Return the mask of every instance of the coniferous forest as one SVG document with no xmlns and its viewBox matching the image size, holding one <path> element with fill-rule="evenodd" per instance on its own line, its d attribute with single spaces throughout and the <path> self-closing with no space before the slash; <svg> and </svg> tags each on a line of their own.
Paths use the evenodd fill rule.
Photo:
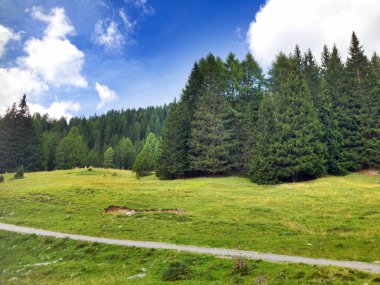
<svg viewBox="0 0 380 285">
<path fill-rule="evenodd" d="M 170 179 L 203 175 L 220 175 L 237 174 L 246 176 L 256 183 L 265 184 L 313 179 L 327 174 L 340 175 L 366 168 L 380 168 L 380 57 L 375 53 L 368 59 L 354 32 L 353 32 L 347 60 L 342 59 L 336 47 L 324 47 L 320 65 L 310 50 L 302 52 L 297 45 L 291 55 L 278 54 L 266 76 L 250 53 L 240 62 L 231 52 L 225 61 L 211 54 L 195 63 L 179 100 L 167 106 L 117 111 L 110 111 L 104 115 L 87 118 L 72 118 L 68 123 L 64 118 L 57 120 L 29 112 L 25 95 L 18 105 L 14 104 L 0 120 L 0 172 L 14 171 L 22 165 L 28 171 L 63 169 L 85 166 L 132 169 L 140 176 L 146 175 L 154 170 L 160 179 Z"/>
</svg>

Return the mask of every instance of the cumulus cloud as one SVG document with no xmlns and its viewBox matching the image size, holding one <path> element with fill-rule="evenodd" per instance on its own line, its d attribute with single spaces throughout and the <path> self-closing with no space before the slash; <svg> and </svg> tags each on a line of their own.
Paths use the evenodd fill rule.
<svg viewBox="0 0 380 285">
<path fill-rule="evenodd" d="M 115 50 L 119 51 L 125 42 L 125 38 L 118 28 L 117 22 L 110 20 L 98 20 L 95 25 L 95 29 L 94 34 L 92 39 L 94 43 L 107 49 L 108 50 Z"/>
<path fill-rule="evenodd" d="M 331 47 L 335 42 L 344 60 L 346 58 L 352 31 L 356 32 L 368 55 L 372 54 L 374 50 L 380 51 L 380 39 L 377 34 L 380 29 L 380 1 L 376 0 L 320 0 L 316 1 L 312 0 L 268 0 L 256 15 L 254 20 L 251 24 L 247 35 L 249 46 L 251 51 L 258 61 L 262 64 L 264 68 L 268 68 L 275 57 L 280 51 L 287 53 L 292 52 L 296 44 L 299 44 L 302 50 L 311 49 L 317 58 L 319 58 L 324 44 Z"/>
<path fill-rule="evenodd" d="M 118 99 L 116 92 L 105 85 L 99 84 L 101 83 L 96 82 L 95 87 L 96 91 L 97 91 L 100 98 L 100 102 L 97 106 L 97 109 L 101 109 L 102 108 L 107 104 Z"/>
<path fill-rule="evenodd" d="M 49 14 L 45 14 L 40 8 L 33 7 L 30 11 L 32 16 L 37 19 L 47 23 L 47 27 L 44 32 L 44 36 L 40 39 L 32 38 L 26 41 L 24 49 L 28 56 L 18 58 L 18 63 L 44 79 L 47 82 L 58 87 L 62 85 L 69 85 L 77 87 L 87 87 L 88 84 L 86 80 L 81 74 L 82 68 L 84 61 L 84 54 L 74 45 L 66 37 L 75 34 L 75 30 L 66 16 L 64 8 L 53 8 Z"/>
<path fill-rule="evenodd" d="M 5 54 L 6 50 L 6 45 L 7 45 L 9 41 L 14 40 L 14 41 L 18 41 L 21 39 L 21 35 L 20 33 L 16 33 L 11 29 L 4 26 L 0 24 L 0 57 L 1 57 Z"/>
<path fill-rule="evenodd" d="M 1 100 L 0 109 L 0 113 L 4 113 L 7 107 L 13 103 L 19 100 L 23 94 L 27 94 L 32 96 L 37 97 L 43 92 L 48 90 L 48 87 L 46 83 L 38 79 L 34 74 L 27 70 L 23 70 L 19 68 L 0 68 L 0 102 Z"/>
<path fill-rule="evenodd" d="M 0 113 L 3 113 L 9 105 L 16 101 L 18 101 L 23 94 L 27 94 L 32 101 L 36 101 L 52 86 L 60 87 L 61 86 L 87 87 L 88 84 L 86 80 L 81 74 L 82 66 L 84 62 L 84 54 L 66 38 L 75 34 L 75 30 L 66 16 L 64 8 L 53 8 L 47 15 L 42 9 L 37 7 L 26 10 L 36 19 L 45 22 L 47 26 L 41 39 L 31 38 L 26 41 L 24 47 L 26 55 L 16 59 L 13 67 L 8 68 L 0 67 Z M 58 111 L 57 106 L 61 106 L 65 110 L 56 114 L 66 114 L 68 109 L 76 105 L 72 105 L 53 105 L 45 110 L 52 112 Z M 13 35 L 12 38 L 18 40 L 18 36 L 9 29 Z"/>
<path fill-rule="evenodd" d="M 80 108 L 80 104 L 69 101 L 62 101 L 58 102 L 53 102 L 50 106 L 46 108 L 39 104 L 30 104 L 29 106 L 31 113 L 49 114 L 49 117 L 57 119 L 64 117 L 68 120 L 70 120 L 73 116 L 73 112 L 78 112 Z"/>
</svg>

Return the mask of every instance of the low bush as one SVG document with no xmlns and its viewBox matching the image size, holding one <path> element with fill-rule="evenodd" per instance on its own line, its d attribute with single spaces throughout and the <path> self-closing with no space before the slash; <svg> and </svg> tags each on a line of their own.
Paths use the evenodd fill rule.
<svg viewBox="0 0 380 285">
<path fill-rule="evenodd" d="M 247 276 L 250 272 L 250 270 L 248 262 L 246 258 L 240 257 L 234 259 L 234 263 L 232 269 L 232 274 L 234 275 Z"/>
<path fill-rule="evenodd" d="M 191 279 L 191 270 L 188 264 L 183 261 L 174 261 L 173 263 L 172 261 L 164 271 L 162 276 L 162 280 L 165 281 L 187 280 Z"/>
<path fill-rule="evenodd" d="M 24 167 L 22 166 L 20 166 L 17 170 L 14 176 L 15 179 L 20 179 L 24 178 Z"/>
<path fill-rule="evenodd" d="M 4 182 L 4 176 L 2 175 L 0 175 L 0 183 L 3 182 Z"/>
</svg>

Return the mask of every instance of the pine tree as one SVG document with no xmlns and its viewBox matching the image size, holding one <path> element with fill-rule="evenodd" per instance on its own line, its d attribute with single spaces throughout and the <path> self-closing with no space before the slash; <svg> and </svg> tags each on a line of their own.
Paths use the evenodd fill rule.
<svg viewBox="0 0 380 285">
<path fill-rule="evenodd" d="M 272 93 L 275 93 L 280 91 L 284 88 L 283 86 L 285 83 L 292 68 L 293 63 L 291 59 L 284 54 L 283 53 L 279 53 L 274 61 L 270 70 L 269 71 L 269 88 Z"/>
<path fill-rule="evenodd" d="M 368 83 L 368 87 L 365 98 L 363 106 L 363 113 L 365 117 L 363 129 L 364 153 L 365 161 L 363 165 L 365 167 L 377 168 L 378 170 L 380 167 L 380 58 L 375 52 L 372 57 L 370 62 Z"/>
<path fill-rule="evenodd" d="M 243 72 L 243 75 L 241 85 L 240 97 L 236 105 L 236 108 L 239 112 L 241 114 L 239 122 L 238 145 L 239 149 L 238 156 L 239 166 L 238 170 L 242 173 L 247 174 L 249 170 L 252 147 L 255 139 L 255 127 L 258 117 L 259 108 L 263 93 L 266 84 L 262 70 L 251 54 L 247 54 L 246 57 L 241 64 Z"/>
<path fill-rule="evenodd" d="M 275 141 L 273 146 L 275 157 L 275 166 L 277 170 L 277 179 L 281 181 L 298 181 L 321 176 L 326 172 L 325 165 L 325 146 L 320 142 L 321 134 L 321 127 L 318 121 L 317 113 L 313 105 L 309 89 L 300 71 L 298 63 L 294 62 L 293 68 L 280 92 L 276 94 L 275 102 L 277 107 L 276 114 L 276 128 Z"/>
<path fill-rule="evenodd" d="M 342 126 L 343 130 L 344 142 L 343 146 L 346 156 L 346 168 L 352 171 L 362 168 L 365 163 L 365 153 L 363 136 L 364 128 L 364 121 L 366 120 L 366 116 L 363 112 L 363 106 L 367 90 L 366 87 L 369 68 L 368 60 L 364 54 L 364 52 L 355 33 L 353 31 L 351 39 L 351 44 L 349 50 L 349 56 L 346 63 L 346 68 L 345 97 L 344 108 L 346 113 L 344 119 L 345 119 Z"/>
<path fill-rule="evenodd" d="M 156 149 L 156 138 L 154 134 L 150 133 L 147 138 L 146 142 L 143 147 L 140 153 L 137 155 L 136 160 L 133 166 L 133 171 L 136 172 L 136 176 L 138 177 L 145 176 L 152 172 L 154 169 L 155 163 Z"/>
<path fill-rule="evenodd" d="M 178 177 L 183 176 L 185 172 L 187 163 L 186 160 L 187 156 L 185 152 L 185 143 L 186 137 L 184 133 L 181 129 L 183 127 L 181 118 L 183 106 L 175 102 L 171 107 L 167 118 L 164 124 L 159 142 L 155 172 L 160 179 L 172 179 Z"/>
<path fill-rule="evenodd" d="M 177 157 L 184 157 L 183 161 L 183 165 L 177 169 L 184 169 L 185 174 L 190 172 L 189 161 L 190 138 L 192 121 L 194 120 L 194 115 L 199 99 L 203 78 L 199 63 L 195 62 L 187 83 L 183 91 L 179 102 L 178 102 L 181 114 L 176 118 L 179 120 L 178 124 L 178 128 L 176 128 L 177 133 L 176 136 L 184 139 L 183 144 L 180 149 L 176 150 L 181 152 Z M 183 175 L 181 170 L 177 176 Z M 164 146 L 165 142 L 163 139 L 162 143 Z M 202 62 L 206 61 L 203 59 Z"/>
<path fill-rule="evenodd" d="M 115 153 L 112 147 L 108 147 L 105 152 L 104 155 L 104 163 L 103 163 L 105 168 L 114 168 L 114 163 Z"/>
<path fill-rule="evenodd" d="M 191 126 L 190 155 L 190 167 L 194 172 L 206 174 L 218 174 L 225 173 L 231 170 L 231 166 L 233 159 L 231 151 L 236 145 L 233 137 L 232 124 L 232 115 L 231 108 L 224 95 L 225 88 L 224 83 L 224 67 L 220 60 L 209 54 L 204 65 L 204 75 L 200 98 L 194 115 L 194 119 Z"/>
<path fill-rule="evenodd" d="M 70 131 L 68 135 L 63 138 L 58 145 L 56 151 L 56 162 L 55 162 L 57 169 L 69 169 L 75 167 L 79 167 L 84 165 L 86 161 L 88 149 L 85 143 L 83 138 L 76 127 L 73 127 Z"/>
<path fill-rule="evenodd" d="M 314 106 L 318 109 L 319 108 L 318 104 L 319 102 L 317 98 L 320 91 L 321 80 L 320 75 L 320 69 L 317 63 L 315 58 L 310 49 L 309 49 L 307 53 L 305 55 L 303 59 L 303 73 L 307 84 L 310 90 Z"/>
<path fill-rule="evenodd" d="M 318 118 L 321 124 L 322 130 L 322 137 L 321 141 L 324 143 L 327 148 L 326 158 L 326 164 L 328 173 L 335 175 L 343 175 L 347 172 L 342 162 L 342 135 L 339 129 L 338 124 L 336 117 L 338 114 L 334 111 L 331 92 L 331 89 L 330 89 L 326 79 L 322 79 L 320 92 L 317 97 L 318 105 Z"/>
<path fill-rule="evenodd" d="M 0 131 L 1 135 L 0 140 L 0 154 L 2 159 L 0 159 L 0 171 L 15 171 L 20 165 L 24 165 L 26 170 L 30 171 L 34 171 L 43 169 L 41 132 L 37 130 L 33 123 L 33 119 L 30 114 L 26 98 L 25 94 L 17 107 L 15 103 L 7 111 L 2 121 Z"/>
<path fill-rule="evenodd" d="M 257 133 L 255 139 L 252 150 L 252 156 L 249 175 L 251 180 L 259 184 L 268 184 L 277 183 L 277 169 L 275 163 L 274 145 L 274 134 L 276 133 L 275 118 L 275 108 L 272 96 L 270 95 L 266 95 L 261 102 L 258 117 L 256 129 Z"/>
</svg>

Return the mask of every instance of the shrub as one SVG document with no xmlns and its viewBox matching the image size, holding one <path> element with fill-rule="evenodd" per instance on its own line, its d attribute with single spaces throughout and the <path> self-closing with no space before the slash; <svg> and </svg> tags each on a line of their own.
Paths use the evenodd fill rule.
<svg viewBox="0 0 380 285">
<path fill-rule="evenodd" d="M 4 176 L 2 175 L 0 175 L 0 183 L 3 182 L 4 182 Z"/>
<path fill-rule="evenodd" d="M 20 179 L 24 178 L 24 167 L 22 166 L 20 166 L 17 170 L 14 176 L 15 179 Z"/>
<path fill-rule="evenodd" d="M 191 279 L 191 272 L 190 268 L 186 262 L 182 261 L 174 261 L 176 262 L 171 262 L 168 266 L 164 271 L 162 276 L 162 280 L 165 281 L 187 280 Z"/>
<path fill-rule="evenodd" d="M 236 275 L 245 276 L 249 274 L 250 270 L 248 263 L 246 258 L 240 257 L 234 259 L 234 263 L 232 269 L 232 274 Z"/>
</svg>

